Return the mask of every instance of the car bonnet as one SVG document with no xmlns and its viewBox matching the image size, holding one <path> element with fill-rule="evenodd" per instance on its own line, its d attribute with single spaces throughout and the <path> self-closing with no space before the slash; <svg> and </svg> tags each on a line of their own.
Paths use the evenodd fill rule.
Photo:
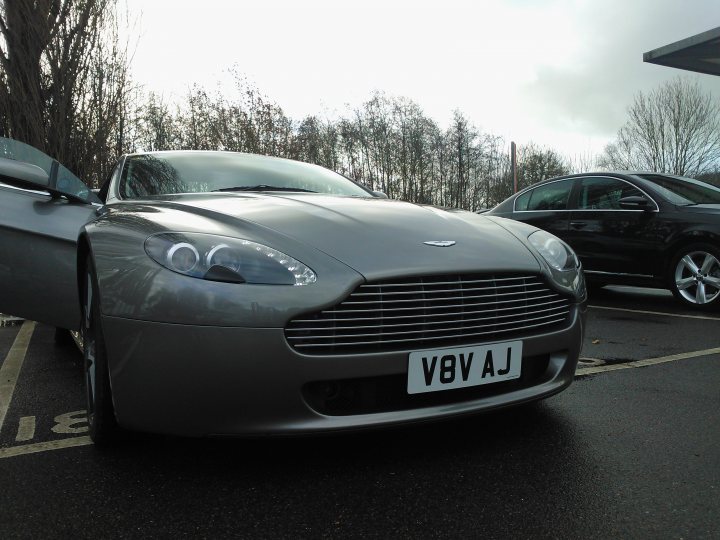
<svg viewBox="0 0 720 540">
<path fill-rule="evenodd" d="M 378 277 L 397 274 L 399 270 L 407 274 L 472 272 L 478 271 L 507 272 L 539 272 L 540 266 L 529 250 L 510 234 L 491 220 L 470 212 L 448 210 L 385 199 L 342 197 L 307 194 L 224 194 L 215 196 L 194 196 L 174 198 L 173 202 L 200 208 L 264 226 L 324 252 L 368 277 Z"/>
</svg>

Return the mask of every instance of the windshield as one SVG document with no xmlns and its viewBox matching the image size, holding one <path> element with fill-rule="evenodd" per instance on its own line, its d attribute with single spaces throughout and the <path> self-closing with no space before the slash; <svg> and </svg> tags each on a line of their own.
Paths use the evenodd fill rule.
<svg viewBox="0 0 720 540">
<path fill-rule="evenodd" d="M 278 158 L 230 152 L 164 152 L 153 154 L 129 156 L 126 160 L 119 188 L 121 198 L 140 198 L 168 194 L 225 191 L 309 192 L 339 195 L 369 197 L 370 193 L 341 175 L 316 165 Z"/>
<path fill-rule="evenodd" d="M 37 166 L 41 169 L 50 177 L 52 176 L 53 163 L 57 164 L 57 176 L 54 186 L 47 186 L 48 189 L 62 193 L 75 196 L 87 200 L 90 196 L 90 190 L 85 184 L 69 170 L 55 161 L 49 156 L 34 147 L 18 141 L 6 138 L 0 138 L 0 158 L 9 159 L 26 163 Z M 38 190 L 43 190 L 47 187 L 42 186 L 38 186 Z"/>
<path fill-rule="evenodd" d="M 639 176 L 650 183 L 654 189 L 671 203 L 679 205 L 712 204 L 720 204 L 720 188 L 708 183 L 693 179 L 681 177 L 675 177 L 647 174 L 640 174 Z"/>
</svg>

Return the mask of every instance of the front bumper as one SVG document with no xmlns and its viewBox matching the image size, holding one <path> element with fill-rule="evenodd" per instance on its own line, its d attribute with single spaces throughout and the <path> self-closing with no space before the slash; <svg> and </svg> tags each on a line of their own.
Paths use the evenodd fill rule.
<svg viewBox="0 0 720 540">
<path fill-rule="evenodd" d="M 408 351 L 351 355 L 313 356 L 299 354 L 288 345 L 282 328 L 249 328 L 179 325 L 103 316 L 102 321 L 106 342 L 115 410 L 120 425 L 129 429 L 159 433 L 198 436 L 296 434 L 360 429 L 439 419 L 490 410 L 540 399 L 561 391 L 571 384 L 580 352 L 585 322 L 585 303 L 572 306 L 568 324 L 563 330 L 529 335 L 523 339 L 523 371 L 536 372 L 536 376 L 523 384 L 499 386 L 496 392 L 488 385 L 476 394 L 463 389 L 438 392 L 440 399 L 407 404 L 401 400 L 389 408 L 360 408 L 358 414 L 345 410 L 340 414 L 330 413 L 309 396 L 308 389 L 324 381 L 350 381 L 402 377 L 407 373 Z"/>
</svg>

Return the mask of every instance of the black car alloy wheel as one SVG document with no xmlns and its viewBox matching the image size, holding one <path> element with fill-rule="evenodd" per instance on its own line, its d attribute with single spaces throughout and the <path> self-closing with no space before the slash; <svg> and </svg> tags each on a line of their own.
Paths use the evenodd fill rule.
<svg viewBox="0 0 720 540">
<path fill-rule="evenodd" d="M 685 303 L 694 307 L 705 308 L 713 307 L 720 302 L 717 301 L 720 296 L 720 253 L 713 246 L 702 244 L 697 244 L 681 250 L 675 258 L 671 268 L 671 274 L 670 279 L 672 291 L 676 297 Z"/>
</svg>

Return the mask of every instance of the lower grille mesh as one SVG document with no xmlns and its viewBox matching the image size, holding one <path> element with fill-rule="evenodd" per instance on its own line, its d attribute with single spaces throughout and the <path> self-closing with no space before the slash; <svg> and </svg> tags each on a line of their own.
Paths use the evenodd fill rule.
<svg viewBox="0 0 720 540">
<path fill-rule="evenodd" d="M 340 304 L 317 313 L 303 315 L 289 322 L 285 330 L 287 340 L 294 349 L 307 354 L 326 354 L 368 352 L 459 345 L 484 339 L 503 339 L 537 330 L 544 330 L 566 322 L 570 309 L 570 299 L 549 288 L 539 276 L 523 275 L 443 275 L 395 279 L 362 285 Z"/>
</svg>

